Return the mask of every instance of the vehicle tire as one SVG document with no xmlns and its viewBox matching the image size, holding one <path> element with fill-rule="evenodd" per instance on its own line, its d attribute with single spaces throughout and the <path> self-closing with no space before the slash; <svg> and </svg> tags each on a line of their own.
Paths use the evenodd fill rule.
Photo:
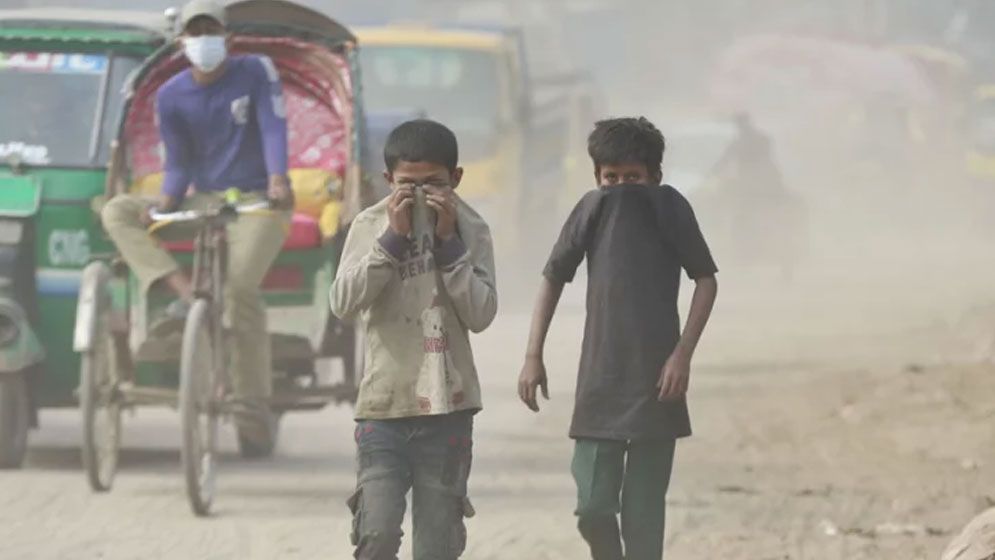
<svg viewBox="0 0 995 560">
<path fill-rule="evenodd" d="M 117 370 L 116 349 L 109 321 L 109 299 L 98 296 L 96 306 L 91 348 L 81 355 L 79 399 L 83 430 L 81 451 L 83 463 L 91 489 L 97 492 L 105 492 L 110 490 L 117 470 L 121 435 L 121 405 L 116 386 L 120 377 Z M 103 289 L 103 285 L 96 288 Z"/>
<path fill-rule="evenodd" d="M 208 516 L 213 501 L 215 485 L 219 414 L 220 387 L 218 371 L 219 364 L 217 342 L 212 330 L 211 307 L 207 300 L 198 299 L 191 308 L 186 320 L 183 336 L 180 365 L 179 406 L 182 434 L 181 460 L 184 472 L 186 491 L 193 512 L 199 516 Z"/>
<path fill-rule="evenodd" d="M 27 447 L 27 436 L 30 425 L 30 404 L 28 392 L 27 380 L 23 372 L 0 374 L 0 469 L 13 469 L 20 468 L 23 462 Z"/>
</svg>

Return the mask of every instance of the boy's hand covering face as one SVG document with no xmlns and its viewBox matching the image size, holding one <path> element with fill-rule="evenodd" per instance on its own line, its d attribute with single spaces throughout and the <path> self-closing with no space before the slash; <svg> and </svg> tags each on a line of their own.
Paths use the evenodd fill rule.
<svg viewBox="0 0 995 560">
<path fill-rule="evenodd" d="M 436 235 L 440 240 L 445 241 L 451 238 L 456 234 L 457 224 L 457 207 L 454 193 L 451 187 L 446 187 L 426 185 L 425 189 L 427 205 L 435 211 L 437 216 L 436 225 Z"/>
<path fill-rule="evenodd" d="M 656 386 L 659 390 L 658 400 L 663 401 L 677 399 L 686 395 L 689 383 L 690 367 L 690 358 L 686 356 L 683 352 L 675 351 L 668 359 L 664 366 Z"/>
<path fill-rule="evenodd" d="M 527 407 L 535 412 L 539 412 L 538 399 L 537 401 L 538 393 L 537 389 L 541 388 L 543 397 L 549 401 L 547 374 L 542 359 L 534 357 L 527 358 L 520 375 L 518 390 L 520 398 Z"/>
<path fill-rule="evenodd" d="M 414 195 L 414 190 L 412 186 L 398 186 L 391 195 L 388 204 L 388 219 L 390 227 L 396 234 L 406 237 L 410 235 L 412 228 L 411 210 L 415 202 Z"/>
<path fill-rule="evenodd" d="M 436 228 L 436 235 L 444 240 L 452 237 L 456 232 L 456 203 L 453 189 L 458 186 L 462 177 L 462 168 L 451 170 L 444 166 L 436 163 L 399 161 L 392 171 L 385 171 L 384 177 L 395 189 L 388 204 L 388 213 L 392 229 L 399 234 L 408 236 L 411 232 L 411 211 L 414 204 L 414 188 L 420 185 L 425 191 L 427 205 L 437 213 Z"/>
</svg>

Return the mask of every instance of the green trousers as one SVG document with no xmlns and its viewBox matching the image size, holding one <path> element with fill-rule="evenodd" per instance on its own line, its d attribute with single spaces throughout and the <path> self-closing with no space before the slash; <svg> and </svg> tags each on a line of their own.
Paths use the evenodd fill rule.
<svg viewBox="0 0 995 560">
<path fill-rule="evenodd" d="M 589 439 L 576 439 L 572 470 L 578 492 L 578 528 L 590 547 L 593 560 L 661 560 L 663 556 L 666 498 L 674 459 L 675 440 L 621 441 Z"/>
<path fill-rule="evenodd" d="M 226 290 L 226 322 L 234 333 L 236 346 L 232 355 L 232 373 L 235 396 L 252 401 L 268 398 L 271 393 L 271 352 L 265 307 L 260 290 L 260 286 L 268 270 L 280 251 L 290 225 L 291 213 L 287 211 L 275 211 L 259 215 L 247 214 L 228 226 L 228 270 Z M 131 269 L 142 283 L 143 292 L 155 282 L 180 268 L 175 260 L 146 229 L 139 216 L 153 201 L 133 195 L 119 195 L 108 202 L 102 210 L 102 220 L 104 227 Z M 217 194 L 194 194 L 182 202 L 182 209 L 202 209 L 220 202 Z M 165 227 L 156 234 L 159 239 L 189 238 L 195 234 L 187 223 Z"/>
</svg>

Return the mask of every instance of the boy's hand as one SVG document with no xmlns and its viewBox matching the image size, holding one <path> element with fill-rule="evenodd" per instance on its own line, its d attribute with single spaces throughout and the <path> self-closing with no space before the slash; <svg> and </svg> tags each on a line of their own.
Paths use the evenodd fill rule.
<svg viewBox="0 0 995 560">
<path fill-rule="evenodd" d="M 437 215 L 436 230 L 436 235 L 439 239 L 444 241 L 449 239 L 456 234 L 457 216 L 457 207 L 454 193 L 452 188 L 448 187 L 425 186 L 427 205 L 435 211 Z"/>
<path fill-rule="evenodd" d="M 527 358 L 520 375 L 518 387 L 519 396 L 525 405 L 534 412 L 538 412 L 539 408 L 537 400 L 537 388 L 541 387 L 542 394 L 545 399 L 549 400 L 546 370 L 542 359 L 537 357 Z"/>
<path fill-rule="evenodd" d="M 411 210 L 415 201 L 413 188 L 409 186 L 398 186 L 391 195 L 388 204 L 388 217 L 390 228 L 397 234 L 406 237 L 410 235 L 412 228 Z"/>
<path fill-rule="evenodd" d="M 675 349 L 665 364 L 660 376 L 659 380 L 656 386 L 659 390 L 658 400 L 662 401 L 678 399 L 686 394 L 689 385 L 690 363 L 690 357 L 685 353 L 679 349 Z"/>
</svg>

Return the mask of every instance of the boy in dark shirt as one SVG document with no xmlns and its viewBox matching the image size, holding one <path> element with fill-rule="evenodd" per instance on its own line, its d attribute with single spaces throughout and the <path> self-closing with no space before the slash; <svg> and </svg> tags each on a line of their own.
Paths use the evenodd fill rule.
<svg viewBox="0 0 995 560">
<path fill-rule="evenodd" d="M 709 317 L 716 295 L 715 265 L 688 201 L 672 187 L 660 184 L 665 141 L 659 130 L 644 117 L 600 121 L 589 138 L 588 146 L 599 188 L 586 194 L 571 213 L 549 258 L 535 309 L 525 363 L 519 381 L 519 396 L 531 410 L 538 411 L 537 390 L 548 400 L 547 378 L 543 358 L 544 341 L 564 285 L 571 280 L 584 257 L 588 262 L 587 318 L 570 436 L 576 441 L 572 469 L 578 490 L 578 526 L 596 560 L 661 560 L 663 553 L 665 502 L 677 439 L 691 434 L 685 397 L 693 353 Z M 677 305 L 681 268 L 696 284 L 688 320 L 681 335 Z"/>
</svg>

